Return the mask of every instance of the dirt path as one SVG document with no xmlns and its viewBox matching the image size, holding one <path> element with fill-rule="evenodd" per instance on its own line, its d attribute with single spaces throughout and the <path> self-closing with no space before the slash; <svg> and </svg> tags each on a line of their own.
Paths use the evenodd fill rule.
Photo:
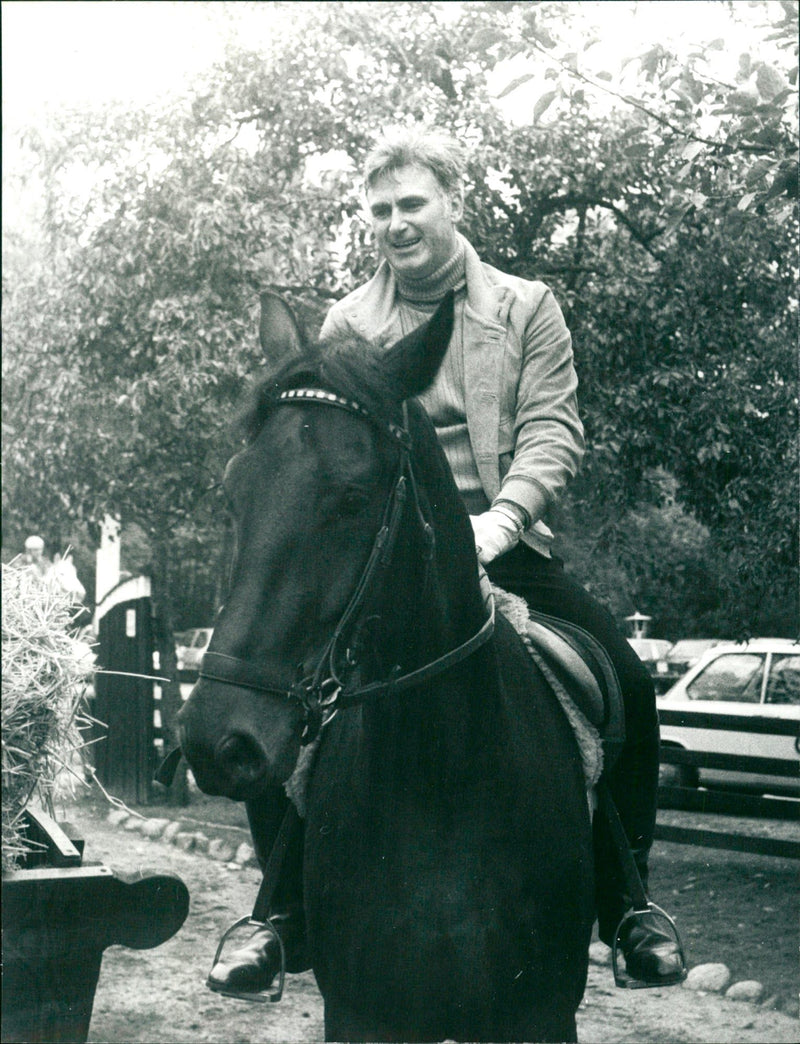
<svg viewBox="0 0 800 1044">
<path fill-rule="evenodd" d="M 228 925 L 250 910 L 258 883 L 256 870 L 244 870 L 111 828 L 102 820 L 76 809 L 69 814 L 87 838 L 86 858 L 121 869 L 148 868 L 173 871 L 182 877 L 191 892 L 189 918 L 177 936 L 156 950 L 136 951 L 114 946 L 105 952 L 88 1041 L 98 1044 L 218 1044 L 322 1041 L 322 1003 L 311 974 L 288 977 L 285 998 L 278 1004 L 250 1004 L 214 995 L 203 986 L 219 937 Z M 581 1044 L 612 1044 L 616 1042 L 691 1042 L 701 1043 L 800 1042 L 800 1022 L 788 1015 L 712 994 L 702 995 L 680 987 L 667 990 L 622 991 L 614 987 L 610 968 L 592 965 L 585 999 L 579 1013 L 578 1030 Z"/>
</svg>

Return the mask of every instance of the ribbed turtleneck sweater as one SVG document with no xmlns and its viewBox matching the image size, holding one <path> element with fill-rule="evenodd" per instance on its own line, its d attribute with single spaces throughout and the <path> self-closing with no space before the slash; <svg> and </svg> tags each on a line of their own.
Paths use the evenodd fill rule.
<svg viewBox="0 0 800 1044">
<path fill-rule="evenodd" d="M 457 290 L 465 287 L 465 240 L 456 233 L 456 244 L 452 256 L 430 275 L 415 279 L 395 273 L 399 299 L 409 304 L 433 311 L 449 290 Z"/>
<path fill-rule="evenodd" d="M 403 333 L 408 333 L 429 319 L 447 292 L 455 289 L 455 322 L 449 348 L 432 384 L 419 398 L 435 427 L 464 503 L 471 514 L 481 513 L 489 507 L 480 479 L 467 428 L 463 360 L 463 319 L 466 300 L 465 251 L 464 238 L 457 233 L 455 250 L 452 256 L 431 275 L 415 280 L 395 274 L 397 286 L 397 305 Z"/>
</svg>

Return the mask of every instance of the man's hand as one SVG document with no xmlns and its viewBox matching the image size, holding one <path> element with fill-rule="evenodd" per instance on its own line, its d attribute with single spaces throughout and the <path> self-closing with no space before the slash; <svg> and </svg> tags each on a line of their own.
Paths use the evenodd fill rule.
<svg viewBox="0 0 800 1044">
<path fill-rule="evenodd" d="M 503 505 L 497 505 L 491 509 L 479 515 L 471 515 L 470 519 L 473 529 L 478 557 L 481 564 L 486 565 L 515 546 L 524 528 L 523 524 L 514 512 Z"/>
</svg>

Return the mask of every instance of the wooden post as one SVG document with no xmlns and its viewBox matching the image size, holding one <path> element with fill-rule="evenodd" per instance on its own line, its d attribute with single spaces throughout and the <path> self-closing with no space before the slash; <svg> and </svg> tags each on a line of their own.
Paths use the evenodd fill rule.
<svg viewBox="0 0 800 1044">
<path fill-rule="evenodd" d="M 128 803 L 146 804 L 151 800 L 153 775 L 155 771 L 153 673 L 153 625 L 149 578 L 136 577 L 119 584 L 108 593 L 96 610 L 98 638 L 98 669 L 95 679 L 96 700 L 92 713 L 102 725 L 99 731 L 100 739 L 95 745 L 95 766 L 99 780 L 110 793 Z"/>
</svg>

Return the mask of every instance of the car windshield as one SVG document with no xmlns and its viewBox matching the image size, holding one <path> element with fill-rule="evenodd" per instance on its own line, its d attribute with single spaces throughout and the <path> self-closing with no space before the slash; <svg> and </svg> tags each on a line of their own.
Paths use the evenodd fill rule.
<svg viewBox="0 0 800 1044">
<path fill-rule="evenodd" d="M 759 703 L 764 665 L 764 655 L 749 653 L 731 653 L 722 655 L 708 664 L 702 672 L 687 686 L 686 691 L 689 698 L 695 700 Z"/>
<path fill-rule="evenodd" d="M 766 689 L 765 702 L 773 704 L 800 705 L 800 655 L 784 655 L 774 654 Z"/>
</svg>

